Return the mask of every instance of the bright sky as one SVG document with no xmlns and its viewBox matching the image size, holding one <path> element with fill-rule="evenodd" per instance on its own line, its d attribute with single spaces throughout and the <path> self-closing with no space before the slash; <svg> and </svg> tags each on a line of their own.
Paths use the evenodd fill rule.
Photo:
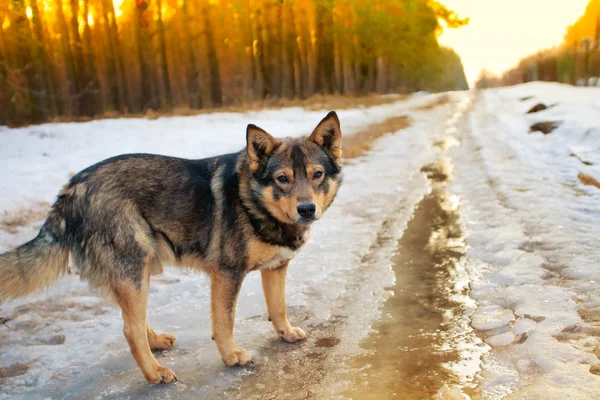
<svg viewBox="0 0 600 400">
<path fill-rule="evenodd" d="M 589 0 L 441 0 L 443 4 L 455 11 L 462 17 L 470 17 L 470 22 L 467 26 L 457 29 L 446 29 L 439 39 L 441 44 L 454 48 L 461 57 L 469 83 L 473 83 L 483 67 L 498 75 L 516 65 L 519 59 L 538 50 L 560 44 L 563 38 L 567 26 L 575 22 L 584 12 Z"/>
</svg>

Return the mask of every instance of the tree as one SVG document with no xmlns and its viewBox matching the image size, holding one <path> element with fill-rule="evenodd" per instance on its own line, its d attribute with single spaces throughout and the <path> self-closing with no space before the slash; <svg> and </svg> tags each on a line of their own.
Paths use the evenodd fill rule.
<svg viewBox="0 0 600 400">
<path fill-rule="evenodd" d="M 157 30 L 159 45 L 159 56 L 161 71 L 161 78 L 163 95 L 161 99 L 165 109 L 170 110 L 172 107 L 172 97 L 169 72 L 169 68 L 167 59 L 165 35 L 165 31 L 163 19 L 163 13 L 162 0 L 157 0 Z"/>
<path fill-rule="evenodd" d="M 210 5 L 208 0 L 203 0 L 202 5 L 202 13 L 204 25 L 204 35 L 206 43 L 207 54 L 209 73 L 209 77 L 212 106 L 222 106 L 222 94 L 220 73 L 218 56 L 215 45 L 214 30 L 213 31 L 212 21 L 210 13 Z"/>
<path fill-rule="evenodd" d="M 0 4 L 0 122 L 14 124 L 44 121 L 56 116 L 91 116 L 107 113 L 145 112 L 149 109 L 167 112 L 176 107 L 198 109 L 209 105 L 217 107 L 225 103 L 286 97 L 306 98 L 318 93 L 351 95 L 375 92 L 382 93 L 416 90 L 440 90 L 466 87 L 461 62 L 457 55 L 437 43 L 442 21 L 450 28 L 463 26 L 467 21 L 435 0 L 123 0 L 116 10 L 114 0 L 32 0 L 11 0 Z M 564 72 L 545 59 L 539 62 L 544 68 L 544 79 Z M 573 56 L 573 66 L 581 65 L 581 59 Z"/>
</svg>

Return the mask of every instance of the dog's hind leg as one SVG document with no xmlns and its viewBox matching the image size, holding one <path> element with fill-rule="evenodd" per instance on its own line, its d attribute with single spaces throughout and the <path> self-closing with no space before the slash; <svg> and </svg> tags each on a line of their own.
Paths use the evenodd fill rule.
<svg viewBox="0 0 600 400">
<path fill-rule="evenodd" d="M 131 284 L 126 284 L 119 282 L 113 286 L 113 292 L 117 301 L 121 307 L 124 324 L 124 333 L 130 347 L 133 357 L 147 380 L 151 383 L 169 383 L 177 380 L 174 372 L 170 369 L 159 365 L 151 352 L 148 337 L 146 318 L 147 305 L 149 289 L 149 272 L 147 268 L 141 287 L 137 288 Z"/>
<path fill-rule="evenodd" d="M 152 328 L 146 323 L 146 328 L 148 339 L 149 345 L 152 351 L 166 350 L 170 348 L 174 345 L 176 340 L 175 336 L 168 334 L 158 334 L 152 330 Z"/>
<path fill-rule="evenodd" d="M 288 342 L 296 342 L 306 339 L 306 335 L 303 330 L 297 327 L 292 327 L 287 317 L 286 310 L 285 285 L 287 270 L 287 263 L 283 266 L 276 269 L 267 269 L 261 270 L 262 284 L 266 302 L 269 319 L 282 339 Z"/>
<path fill-rule="evenodd" d="M 243 276 L 235 276 L 226 272 L 216 271 L 212 271 L 210 275 L 211 277 L 211 315 L 213 336 L 223 361 L 228 366 L 239 366 L 253 364 L 250 354 L 245 350 L 237 346 L 234 340 L 233 333 L 236 303 L 243 278 Z"/>
</svg>

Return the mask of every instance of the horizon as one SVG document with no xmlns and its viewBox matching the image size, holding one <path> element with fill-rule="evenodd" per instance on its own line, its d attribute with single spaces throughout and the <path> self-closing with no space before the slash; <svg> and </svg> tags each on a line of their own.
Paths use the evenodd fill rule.
<svg viewBox="0 0 600 400">
<path fill-rule="evenodd" d="M 557 46 L 562 43 L 567 28 L 583 14 L 590 0 L 574 0 L 549 6 L 545 0 L 529 0 L 525 2 L 516 0 L 507 0 L 494 10 L 493 5 L 498 3 L 491 0 L 444 0 L 444 5 L 456 12 L 461 18 L 470 17 L 469 25 L 456 29 L 450 29 L 444 26 L 444 31 L 438 40 L 441 45 L 453 48 L 461 59 L 470 88 L 483 68 L 499 76 L 518 64 L 519 60 L 540 50 Z M 510 29 L 505 29 L 509 18 L 511 19 Z"/>
</svg>

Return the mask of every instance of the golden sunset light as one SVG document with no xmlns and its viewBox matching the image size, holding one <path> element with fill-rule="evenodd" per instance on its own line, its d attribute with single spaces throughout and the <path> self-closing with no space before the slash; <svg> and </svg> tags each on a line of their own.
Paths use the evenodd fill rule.
<svg viewBox="0 0 600 400">
<path fill-rule="evenodd" d="M 0 0 L 0 398 L 296 398 L 376 400 L 600 399 L 600 245 L 600 0 Z"/>
<path fill-rule="evenodd" d="M 122 12 L 121 7 L 123 4 L 124 0 L 113 0 L 113 3 L 115 11 L 116 16 L 118 17 L 122 16 L 123 10 Z"/>
<path fill-rule="evenodd" d="M 582 15 L 589 0 L 550 1 L 546 0 L 507 0 L 500 2 L 492 0 L 447 0 L 443 3 L 462 16 L 471 18 L 469 24 L 461 29 L 446 29 L 439 39 L 441 44 L 454 48 L 461 57 L 468 81 L 472 84 L 483 67 L 498 75 L 514 66 L 519 59 L 538 50 L 561 44 L 567 25 L 574 23 Z"/>
</svg>

